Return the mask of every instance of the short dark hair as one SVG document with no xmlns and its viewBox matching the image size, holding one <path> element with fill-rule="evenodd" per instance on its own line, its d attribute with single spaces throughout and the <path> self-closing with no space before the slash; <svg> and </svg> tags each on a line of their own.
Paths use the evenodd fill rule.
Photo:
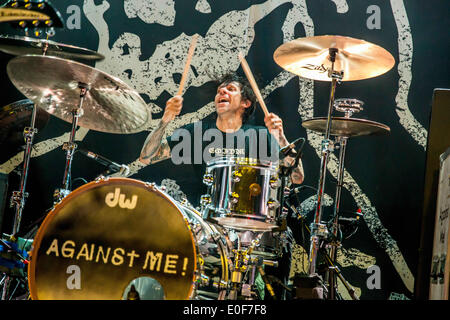
<svg viewBox="0 0 450 320">
<path fill-rule="evenodd" d="M 252 89 L 250 84 L 247 78 L 240 75 L 235 72 L 232 72 L 225 74 L 218 78 L 214 81 L 217 85 L 217 87 L 223 84 L 228 84 L 232 82 L 236 82 L 240 84 L 241 94 L 243 100 L 247 100 L 251 102 L 250 107 L 246 108 L 242 116 L 242 122 L 244 123 L 249 120 L 249 119 L 254 112 L 256 104 L 256 96 Z"/>
</svg>

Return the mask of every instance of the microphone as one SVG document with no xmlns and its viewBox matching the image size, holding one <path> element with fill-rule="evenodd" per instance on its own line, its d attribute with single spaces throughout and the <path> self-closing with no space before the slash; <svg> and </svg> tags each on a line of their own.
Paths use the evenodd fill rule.
<svg viewBox="0 0 450 320">
<path fill-rule="evenodd" d="M 118 164 L 100 155 L 94 153 L 90 151 L 82 149 L 77 149 L 77 151 L 81 152 L 81 153 L 90 158 L 107 167 L 110 171 L 117 172 L 123 169 L 123 165 Z"/>
<path fill-rule="evenodd" d="M 301 186 L 293 188 L 292 189 L 289 194 L 289 195 L 298 194 L 299 194 L 302 189 L 306 189 L 307 188 L 312 190 L 316 192 L 317 192 L 317 188 L 307 185 L 301 185 Z"/>
<path fill-rule="evenodd" d="M 350 224 L 354 223 L 359 222 L 359 219 L 357 218 L 351 218 L 343 217 L 339 217 L 338 219 L 338 223 L 341 224 Z"/>
<path fill-rule="evenodd" d="M 299 191 L 303 189 L 307 187 L 305 186 L 301 185 L 303 186 L 301 186 L 294 188 L 290 191 L 290 195 L 295 194 L 293 193 L 297 194 L 301 192 Z"/>
<path fill-rule="evenodd" d="M 295 157 L 297 156 L 297 152 L 294 149 L 299 142 L 302 141 L 304 142 L 306 140 L 302 137 L 299 138 L 295 140 L 291 143 L 284 147 L 280 149 L 280 155 L 284 156 L 284 157 L 289 155 L 290 156 Z"/>
</svg>

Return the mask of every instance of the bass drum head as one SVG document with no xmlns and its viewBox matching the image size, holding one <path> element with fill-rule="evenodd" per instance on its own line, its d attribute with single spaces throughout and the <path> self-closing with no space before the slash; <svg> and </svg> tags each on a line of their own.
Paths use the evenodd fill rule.
<svg viewBox="0 0 450 320">
<path fill-rule="evenodd" d="M 196 262 L 196 250 L 194 240 L 180 208 L 176 202 L 153 185 L 136 180 L 124 178 L 112 178 L 105 180 L 91 182 L 75 190 L 54 207 L 41 225 L 34 240 L 28 272 L 31 299 L 72 300 L 121 300 L 133 280 L 144 277 L 150 279 L 153 287 L 163 292 L 151 296 L 173 300 L 188 299 L 192 293 Z"/>
</svg>

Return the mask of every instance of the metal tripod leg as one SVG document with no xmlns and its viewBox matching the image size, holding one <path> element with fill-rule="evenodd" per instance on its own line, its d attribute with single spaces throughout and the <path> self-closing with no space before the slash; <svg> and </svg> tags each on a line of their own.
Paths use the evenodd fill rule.
<svg viewBox="0 0 450 320">
<path fill-rule="evenodd" d="M 325 256 L 329 265 L 333 271 L 333 274 L 339 277 L 339 278 L 346 288 L 346 289 L 354 301 L 355 300 L 359 300 L 357 296 L 355 295 L 355 291 L 345 279 L 342 274 L 340 270 L 333 262 L 330 256 L 326 252 Z M 338 287 L 336 286 L 332 288 L 335 289 Z"/>
<path fill-rule="evenodd" d="M 329 267 L 333 270 L 335 274 L 342 282 L 346 288 L 349 294 L 352 298 L 354 300 L 359 300 L 357 296 L 355 295 L 355 291 L 345 279 L 340 271 L 340 270 L 335 264 L 325 249 L 324 251 L 326 260 L 329 265 Z M 311 230 L 305 225 L 306 230 L 311 234 Z M 302 216 L 301 219 L 305 219 Z M 299 214 L 297 211 L 295 213 Z"/>
</svg>

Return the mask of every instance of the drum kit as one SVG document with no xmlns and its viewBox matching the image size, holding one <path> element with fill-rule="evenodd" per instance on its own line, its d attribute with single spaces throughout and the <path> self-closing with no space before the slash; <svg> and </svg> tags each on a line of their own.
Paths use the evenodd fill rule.
<svg viewBox="0 0 450 320">
<path fill-rule="evenodd" d="M 61 188 L 55 190 L 54 205 L 37 230 L 28 253 L 17 254 L 16 258 L 27 265 L 28 290 L 30 299 L 165 299 L 250 300 L 261 299 L 265 294 L 256 288 L 259 276 L 272 298 L 277 298 L 264 266 L 276 267 L 286 241 L 286 208 L 283 200 L 290 190 L 279 181 L 283 178 L 280 165 L 247 158 L 230 158 L 216 159 L 208 163 L 203 182 L 208 186 L 208 194 L 201 197 L 201 207 L 195 209 L 185 201 L 178 201 L 169 196 L 164 187 L 134 179 L 102 176 L 74 190 L 70 190 L 71 170 L 74 153 L 77 149 L 75 138 L 77 126 L 111 134 L 129 134 L 143 131 L 149 127 L 151 111 L 138 93 L 119 79 L 75 60 L 80 59 L 95 61 L 103 59 L 102 55 L 87 49 L 26 37 L 0 37 L 0 50 L 16 56 L 7 64 L 7 75 L 17 89 L 28 98 L 2 108 L 32 117 L 30 126 L 23 129 L 26 144 L 19 192 L 14 190 L 11 200 L 15 214 L 12 234 L 2 241 L 2 246 L 11 249 L 16 242 L 26 198 L 25 189 L 34 136 L 51 115 L 70 123 L 72 127 L 68 141 L 63 145 L 66 159 Z M 336 251 L 339 246 L 340 202 L 347 140 L 351 137 L 390 133 L 389 127 L 377 122 L 350 117 L 362 109 L 363 102 L 356 99 L 335 99 L 336 85 L 342 81 L 362 80 L 383 74 L 393 67 L 394 59 L 386 50 L 369 42 L 342 36 L 317 36 L 297 39 L 280 46 L 274 53 L 274 61 L 287 71 L 308 79 L 331 82 L 328 116 L 303 120 L 302 127 L 324 134 L 315 216 L 310 228 L 309 277 L 316 277 L 319 248 L 326 244 L 325 256 L 329 264 L 325 282 L 329 289 L 325 299 L 337 299 L 337 276 L 356 300 L 354 292 L 336 266 Z M 329 225 L 323 223 L 322 217 L 326 170 L 330 153 L 340 147 L 338 180 L 333 218 Z M 2 299 L 12 298 L 11 284 L 15 276 L 6 271 L 2 280 Z M 16 117 L 2 117 L 10 130 L 17 133 L 17 127 L 24 124 Z M 293 299 L 302 297 L 295 294 L 296 290 L 283 283 L 284 289 L 291 291 Z M 332 117 L 333 109 L 344 112 L 345 117 Z"/>
</svg>

